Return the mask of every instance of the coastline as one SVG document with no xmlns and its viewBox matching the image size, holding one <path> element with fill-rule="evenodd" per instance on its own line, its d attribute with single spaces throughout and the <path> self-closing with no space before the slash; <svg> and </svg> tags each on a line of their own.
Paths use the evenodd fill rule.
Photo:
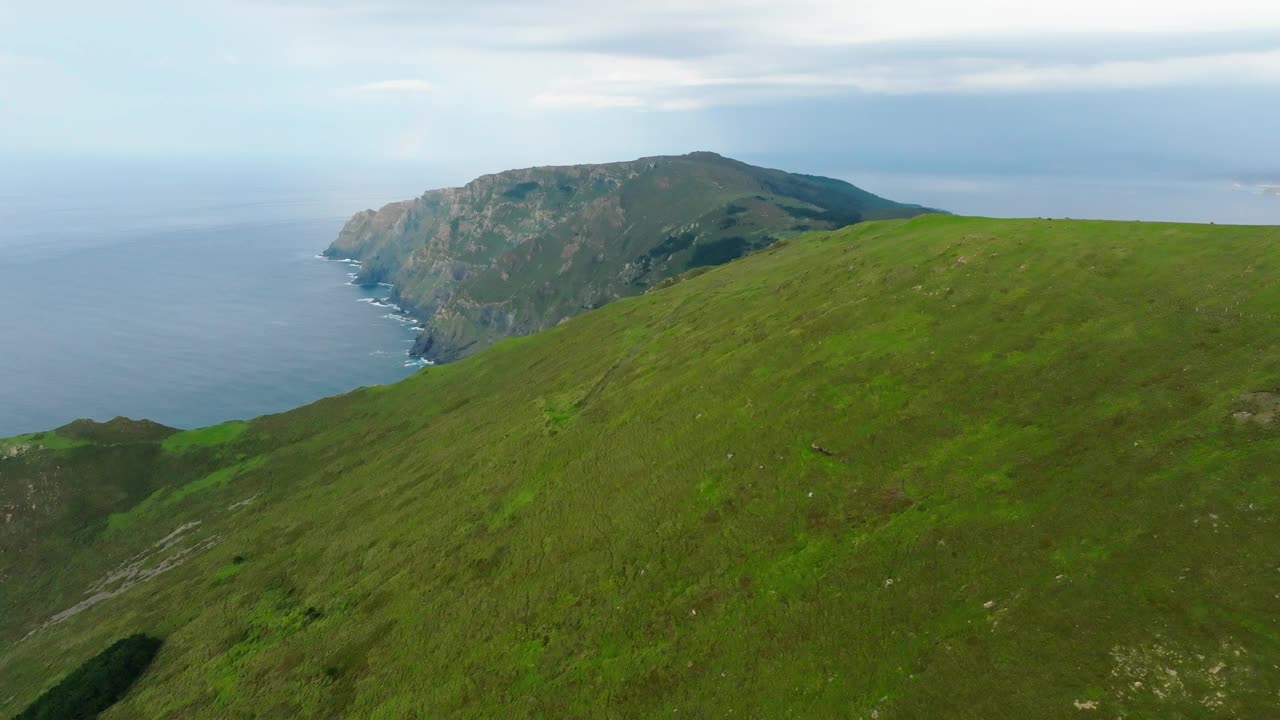
<svg viewBox="0 0 1280 720">
<path fill-rule="evenodd" d="M 322 261 L 342 263 L 357 269 L 357 272 L 347 272 L 348 284 L 367 291 L 379 287 L 389 290 L 390 294 L 380 298 L 374 296 L 358 297 L 356 301 L 390 311 L 378 317 L 410 326 L 417 334 L 404 354 L 409 358 L 404 361 L 404 367 L 423 367 L 434 365 L 434 361 L 425 358 L 413 351 L 419 346 L 425 326 L 421 320 L 415 317 L 397 301 L 394 284 L 380 281 L 369 283 L 360 281 L 358 269 L 363 268 L 363 262 L 357 259 L 332 257 L 324 254 L 315 254 L 314 258 Z"/>
</svg>

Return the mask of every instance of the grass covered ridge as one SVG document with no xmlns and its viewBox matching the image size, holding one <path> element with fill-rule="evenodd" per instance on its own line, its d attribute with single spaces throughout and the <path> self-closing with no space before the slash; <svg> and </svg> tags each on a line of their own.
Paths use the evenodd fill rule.
<svg viewBox="0 0 1280 720">
<path fill-rule="evenodd" d="M 247 423 L 240 421 L 230 421 L 215 425 L 176 433 L 166 438 L 162 444 L 163 449 L 169 452 L 182 452 L 193 448 L 208 447 L 226 444 L 235 439 L 247 429 Z"/>
<path fill-rule="evenodd" d="M 159 450 L 153 462 L 198 463 L 183 484 L 248 461 L 229 483 L 209 482 L 162 513 L 143 513 L 123 536 L 102 530 L 70 550 L 65 593 L 23 596 L 18 614 L 0 613 L 0 712 L 14 712 L 112 639 L 138 630 L 166 638 L 166 648 L 148 674 L 104 718 L 163 717 L 1127 717 L 1263 717 L 1276 706 L 1280 675 L 1278 427 L 1239 416 L 1279 387 L 1280 230 L 1139 223 L 1007 221 L 931 216 L 801 237 L 642 296 L 619 301 L 534 336 L 504 341 L 462 362 L 430 368 L 388 389 L 351 393 L 254 422 L 229 445 L 205 447 L 203 459 Z M 195 521 L 157 554 L 193 549 L 169 571 L 19 641 L 20 636 L 73 603 L 97 577 Z M 0 460 L 0 484 L 16 475 Z"/>
</svg>

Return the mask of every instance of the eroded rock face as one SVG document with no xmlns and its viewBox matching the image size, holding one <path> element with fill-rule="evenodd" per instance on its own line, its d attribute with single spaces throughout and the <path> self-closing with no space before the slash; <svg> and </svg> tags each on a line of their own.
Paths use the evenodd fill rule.
<svg viewBox="0 0 1280 720">
<path fill-rule="evenodd" d="M 202 536 L 195 530 L 201 525 L 201 521 L 192 521 L 181 525 L 146 549 L 131 557 L 95 582 L 85 593 L 85 597 L 73 605 L 54 614 L 43 623 L 29 632 L 27 638 L 47 627 L 57 624 L 90 608 L 123 593 L 136 585 L 179 566 L 195 555 L 208 549 L 219 541 L 220 536 L 215 534 Z"/>
<path fill-rule="evenodd" d="M 795 233 L 832 229 L 863 220 L 913 216 L 929 210 L 888 201 L 840 181 L 754 167 L 708 152 L 683 156 L 656 157 L 612 164 L 530 168 L 483 176 L 462 187 L 429 191 L 420 197 L 355 214 L 324 254 L 361 261 L 357 282 L 393 284 L 392 300 L 425 324 L 414 353 L 435 361 L 452 361 L 503 337 L 536 332 L 578 313 L 644 290 L 692 268 L 723 263 Z"/>
</svg>

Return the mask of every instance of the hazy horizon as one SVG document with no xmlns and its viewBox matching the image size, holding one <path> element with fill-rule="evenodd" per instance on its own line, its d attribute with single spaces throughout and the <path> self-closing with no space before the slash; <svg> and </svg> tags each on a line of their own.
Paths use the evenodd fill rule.
<svg viewBox="0 0 1280 720">
<path fill-rule="evenodd" d="M 78 0 L 0 7 L 0 162 L 23 179 L 118 163 L 301 176 L 419 177 L 418 191 L 516 167 L 610 161 L 704 149 L 786 170 L 836 175 L 898 199 L 987 214 L 1094 214 L 1127 218 L 1108 186 L 1152 186 L 1148 198 L 1135 202 L 1135 216 L 1225 222 L 1280 222 L 1263 193 L 1280 185 L 1280 161 L 1270 120 L 1280 109 L 1280 7 L 1251 2 L 1055 2 L 1012 5 L 988 0 L 960 8 L 940 0 L 770 3 L 742 0 L 649 3 L 645 7 L 560 0 L 531 4 L 492 0 L 460 6 L 390 0 L 374 4 L 342 0 L 237 0 L 167 4 L 124 0 L 106 7 Z M 1163 209 L 1157 200 L 1161 184 L 1204 188 L 1207 208 L 1197 211 L 1195 193 L 1175 192 Z M 1055 177 L 1067 184 L 1021 200 L 994 194 L 1021 195 Z"/>
<path fill-rule="evenodd" d="M 102 228 L 133 231 L 164 230 L 154 225 L 156 214 L 145 207 L 179 198 L 189 214 L 169 220 L 174 223 L 232 225 L 247 213 L 259 222 L 258 209 L 245 201 L 257 187 L 272 198 L 274 212 L 285 220 L 304 215 L 344 219 L 365 208 L 376 208 L 438 188 L 460 186 L 481 175 L 515 168 L 477 162 L 468 168 L 442 167 L 429 163 L 353 166 L 185 161 L 63 160 L 0 168 L 0 246 L 10 263 L 22 260 L 23 252 L 67 252 L 104 237 Z M 1122 175 L 1028 172 L 979 172 L 886 170 L 879 166 L 851 164 L 838 154 L 735 153 L 715 148 L 688 148 L 714 151 L 753 164 L 841 179 L 884 197 L 964 215 L 1245 224 L 1280 224 L 1280 195 L 1275 184 L 1253 178 L 1166 176 L 1154 173 Z M 51 203 L 74 209 L 80 222 L 100 218 L 94 233 L 77 235 L 74 225 L 61 224 L 47 213 Z M 639 154 L 600 159 L 605 162 L 635 159 Z"/>
</svg>

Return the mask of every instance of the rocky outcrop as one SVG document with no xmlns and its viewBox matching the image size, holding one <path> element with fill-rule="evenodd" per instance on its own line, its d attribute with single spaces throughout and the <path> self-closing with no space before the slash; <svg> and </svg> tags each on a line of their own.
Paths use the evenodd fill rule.
<svg viewBox="0 0 1280 720">
<path fill-rule="evenodd" d="M 811 230 L 829 230 L 866 219 L 909 217 L 929 210 L 892 202 L 840 181 L 759 168 L 706 152 L 599 165 L 529 168 L 480 177 L 461 188 L 432 190 L 417 198 L 358 213 L 344 227 L 325 255 L 361 260 L 357 283 L 392 283 L 392 300 L 424 323 L 424 327 L 413 352 L 436 362 L 456 360 L 503 337 L 531 333 L 621 297 L 640 293 L 658 283 L 695 267 L 724 263 L 787 236 Z"/>
</svg>

